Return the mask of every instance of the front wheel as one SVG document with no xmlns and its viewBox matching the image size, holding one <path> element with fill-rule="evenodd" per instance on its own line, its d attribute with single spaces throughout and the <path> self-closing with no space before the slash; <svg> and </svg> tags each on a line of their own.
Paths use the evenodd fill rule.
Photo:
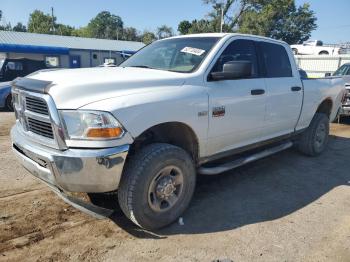
<svg viewBox="0 0 350 262">
<path fill-rule="evenodd" d="M 181 148 L 168 144 L 157 143 L 149 145 L 142 149 L 129 159 L 118 190 L 118 200 L 121 208 L 126 216 L 139 226 L 149 230 L 157 229 L 165 226 L 176 220 L 188 206 L 192 197 L 195 188 L 196 176 L 195 168 L 192 160 L 188 153 Z"/>
<path fill-rule="evenodd" d="M 325 149 L 328 143 L 329 135 L 329 119 L 326 114 L 320 113 L 316 113 L 311 122 L 308 128 L 301 136 L 297 143 L 299 151 L 307 155 L 312 156 L 316 156 L 322 153 Z"/>
</svg>

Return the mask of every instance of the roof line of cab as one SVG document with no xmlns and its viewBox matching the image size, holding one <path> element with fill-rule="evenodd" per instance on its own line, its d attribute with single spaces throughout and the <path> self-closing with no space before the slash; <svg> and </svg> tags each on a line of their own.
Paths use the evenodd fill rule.
<svg viewBox="0 0 350 262">
<path fill-rule="evenodd" d="M 179 38 L 198 37 L 218 37 L 222 38 L 227 37 L 227 38 L 235 36 L 250 37 L 258 39 L 272 41 L 285 44 L 285 42 L 281 40 L 278 40 L 262 36 L 254 35 L 250 34 L 234 33 L 201 33 L 197 34 L 179 35 L 163 39 L 162 40 Z"/>
</svg>

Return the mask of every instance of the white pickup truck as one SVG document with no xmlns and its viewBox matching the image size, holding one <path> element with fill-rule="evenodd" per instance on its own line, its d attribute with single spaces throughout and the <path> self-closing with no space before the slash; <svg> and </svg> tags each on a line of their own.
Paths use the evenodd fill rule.
<svg viewBox="0 0 350 262">
<path fill-rule="evenodd" d="M 304 44 L 295 45 L 291 45 L 292 50 L 295 56 L 296 55 L 338 55 L 341 49 L 342 48 L 330 46 L 324 46 L 322 41 L 316 40 L 310 40 L 303 43 Z"/>
<path fill-rule="evenodd" d="M 329 131 L 329 122 L 335 118 L 344 95 L 344 83 L 341 78 L 312 79 L 301 79 L 290 47 L 283 42 L 257 36 L 234 34 L 201 34 L 175 37 L 154 42 L 141 50 L 117 67 L 109 67 L 48 71 L 42 71 L 14 81 L 12 91 L 17 121 L 11 132 L 14 151 L 25 168 L 48 185 L 67 202 L 84 211 L 99 216 L 108 216 L 112 211 L 82 200 L 79 193 L 99 193 L 103 196 L 117 195 L 121 210 L 136 224 L 147 229 L 160 228 L 176 220 L 189 205 L 195 187 L 197 174 L 210 175 L 218 174 L 288 148 L 294 145 L 305 155 L 316 156 L 326 149 Z"/>
</svg>

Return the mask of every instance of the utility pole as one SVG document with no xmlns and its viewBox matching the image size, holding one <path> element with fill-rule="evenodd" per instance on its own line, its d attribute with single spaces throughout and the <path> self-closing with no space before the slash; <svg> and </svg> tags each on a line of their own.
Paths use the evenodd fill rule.
<svg viewBox="0 0 350 262">
<path fill-rule="evenodd" d="M 55 8 L 51 7 L 52 21 L 52 31 L 53 35 L 55 31 L 55 27 L 54 22 L 55 24 L 54 19 L 54 9 Z"/>
<path fill-rule="evenodd" d="M 215 5 L 215 9 L 217 10 L 218 16 L 220 16 L 220 32 L 221 34 L 223 30 L 224 18 L 224 1 L 222 1 L 222 2 Z"/>
<path fill-rule="evenodd" d="M 222 33 L 223 29 L 223 13 L 224 15 L 223 5 L 221 5 L 221 20 L 220 29 L 220 33 Z"/>
</svg>

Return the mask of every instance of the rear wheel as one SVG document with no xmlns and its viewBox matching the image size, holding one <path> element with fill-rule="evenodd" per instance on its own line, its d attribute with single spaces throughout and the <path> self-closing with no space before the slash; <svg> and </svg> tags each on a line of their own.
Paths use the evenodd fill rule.
<svg viewBox="0 0 350 262">
<path fill-rule="evenodd" d="M 188 206 L 192 197 L 195 188 L 196 174 L 193 162 L 189 154 L 182 149 L 173 145 L 156 143 L 158 144 L 152 144 L 144 148 L 129 160 L 125 169 L 118 191 L 118 198 L 120 206 L 126 216 L 139 226 L 151 230 L 160 228 L 169 224 L 176 220 Z"/>
<path fill-rule="evenodd" d="M 329 119 L 326 114 L 320 113 L 316 113 L 312 120 L 310 125 L 306 131 L 302 134 L 298 142 L 298 149 L 303 153 L 310 156 L 316 156 L 322 153 L 325 149 L 327 145 L 329 137 Z"/>
<path fill-rule="evenodd" d="M 13 109 L 12 96 L 10 93 L 6 99 L 6 107 L 9 111 L 13 111 Z"/>
</svg>

